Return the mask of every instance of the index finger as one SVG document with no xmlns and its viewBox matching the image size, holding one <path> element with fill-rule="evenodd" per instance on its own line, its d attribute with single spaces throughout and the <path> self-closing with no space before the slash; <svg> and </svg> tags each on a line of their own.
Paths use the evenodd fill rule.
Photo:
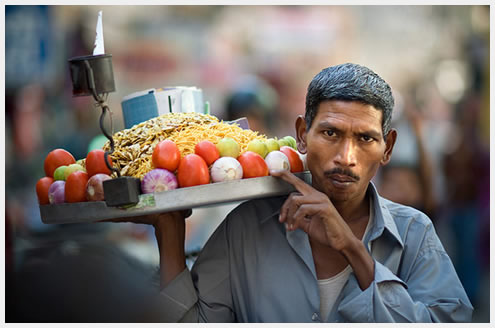
<svg viewBox="0 0 495 328">
<path fill-rule="evenodd" d="M 287 170 L 270 170 L 270 175 L 281 178 L 295 187 L 298 191 L 304 195 L 308 194 L 309 193 L 313 190 L 313 187 L 308 184 L 289 171 Z"/>
</svg>

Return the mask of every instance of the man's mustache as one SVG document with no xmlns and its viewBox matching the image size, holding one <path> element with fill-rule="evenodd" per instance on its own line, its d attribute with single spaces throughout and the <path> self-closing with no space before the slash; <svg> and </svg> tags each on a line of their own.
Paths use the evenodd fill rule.
<svg viewBox="0 0 495 328">
<path fill-rule="evenodd" d="M 332 169 L 324 172 L 324 174 L 326 177 L 330 177 L 331 175 L 336 174 L 344 175 L 348 176 L 357 181 L 361 180 L 359 179 L 361 178 L 350 170 L 337 167 L 337 168 Z"/>
</svg>

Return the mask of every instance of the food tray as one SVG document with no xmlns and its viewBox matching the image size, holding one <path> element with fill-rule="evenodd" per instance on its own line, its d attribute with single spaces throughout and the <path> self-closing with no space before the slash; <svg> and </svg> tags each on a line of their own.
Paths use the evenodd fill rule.
<svg viewBox="0 0 495 328">
<path fill-rule="evenodd" d="M 42 222 L 48 224 L 83 223 L 100 221 L 107 219 L 129 217 L 200 207 L 211 206 L 219 204 L 266 197 L 277 196 L 287 194 L 295 190 L 293 186 L 279 178 L 268 176 L 263 177 L 237 180 L 176 189 L 168 191 L 150 194 L 141 194 L 139 203 L 129 207 L 108 207 L 104 201 L 95 201 L 89 202 L 40 205 L 40 211 Z M 311 183 L 311 175 L 308 171 L 295 174 L 308 183 Z"/>
</svg>

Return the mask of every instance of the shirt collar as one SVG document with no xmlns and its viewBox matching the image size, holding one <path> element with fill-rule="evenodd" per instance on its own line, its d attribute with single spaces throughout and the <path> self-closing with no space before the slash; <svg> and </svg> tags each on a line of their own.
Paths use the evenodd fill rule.
<svg viewBox="0 0 495 328">
<path fill-rule="evenodd" d="M 370 230 L 367 236 L 365 236 L 365 244 L 368 244 L 368 242 L 376 239 L 382 235 L 386 230 L 390 235 L 394 239 L 403 247 L 404 245 L 403 241 L 399 233 L 396 225 L 394 220 L 385 203 L 385 199 L 379 195 L 373 182 L 370 182 L 368 189 L 369 194 L 374 204 L 374 220 L 373 225 Z"/>
<path fill-rule="evenodd" d="M 368 188 L 368 194 L 372 199 L 374 210 L 374 219 L 368 233 L 364 237 L 364 241 L 366 245 L 371 241 L 376 239 L 382 235 L 386 230 L 390 235 L 394 239 L 403 247 L 404 243 L 399 233 L 394 220 L 387 207 L 384 203 L 385 199 L 379 195 L 373 182 L 370 182 Z M 275 216 L 277 220 L 280 213 L 280 208 L 287 197 L 277 197 L 272 204 L 272 209 L 267 216 L 261 219 L 262 224 Z"/>
</svg>

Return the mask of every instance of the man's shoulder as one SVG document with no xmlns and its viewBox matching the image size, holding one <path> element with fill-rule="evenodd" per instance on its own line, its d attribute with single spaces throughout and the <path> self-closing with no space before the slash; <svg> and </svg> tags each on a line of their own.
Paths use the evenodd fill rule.
<svg viewBox="0 0 495 328">
<path fill-rule="evenodd" d="M 278 214 L 287 196 L 267 197 L 249 200 L 242 203 L 232 210 L 227 217 L 227 220 L 232 221 L 252 222 L 256 222 L 259 224 L 264 222 Z"/>
<path fill-rule="evenodd" d="M 445 254 L 445 250 L 436 232 L 435 226 L 431 220 L 426 214 L 415 208 L 397 203 L 380 197 L 380 203 L 383 215 L 389 215 L 393 221 L 397 232 L 405 247 L 405 253 L 410 255 L 414 258 L 432 252 L 437 252 Z"/>
<path fill-rule="evenodd" d="M 419 225 L 426 229 L 432 226 L 432 221 L 426 214 L 419 210 L 413 207 L 405 205 L 400 204 L 387 199 L 380 196 L 380 205 L 386 209 L 393 219 L 398 226 L 408 226 L 412 224 Z"/>
</svg>

